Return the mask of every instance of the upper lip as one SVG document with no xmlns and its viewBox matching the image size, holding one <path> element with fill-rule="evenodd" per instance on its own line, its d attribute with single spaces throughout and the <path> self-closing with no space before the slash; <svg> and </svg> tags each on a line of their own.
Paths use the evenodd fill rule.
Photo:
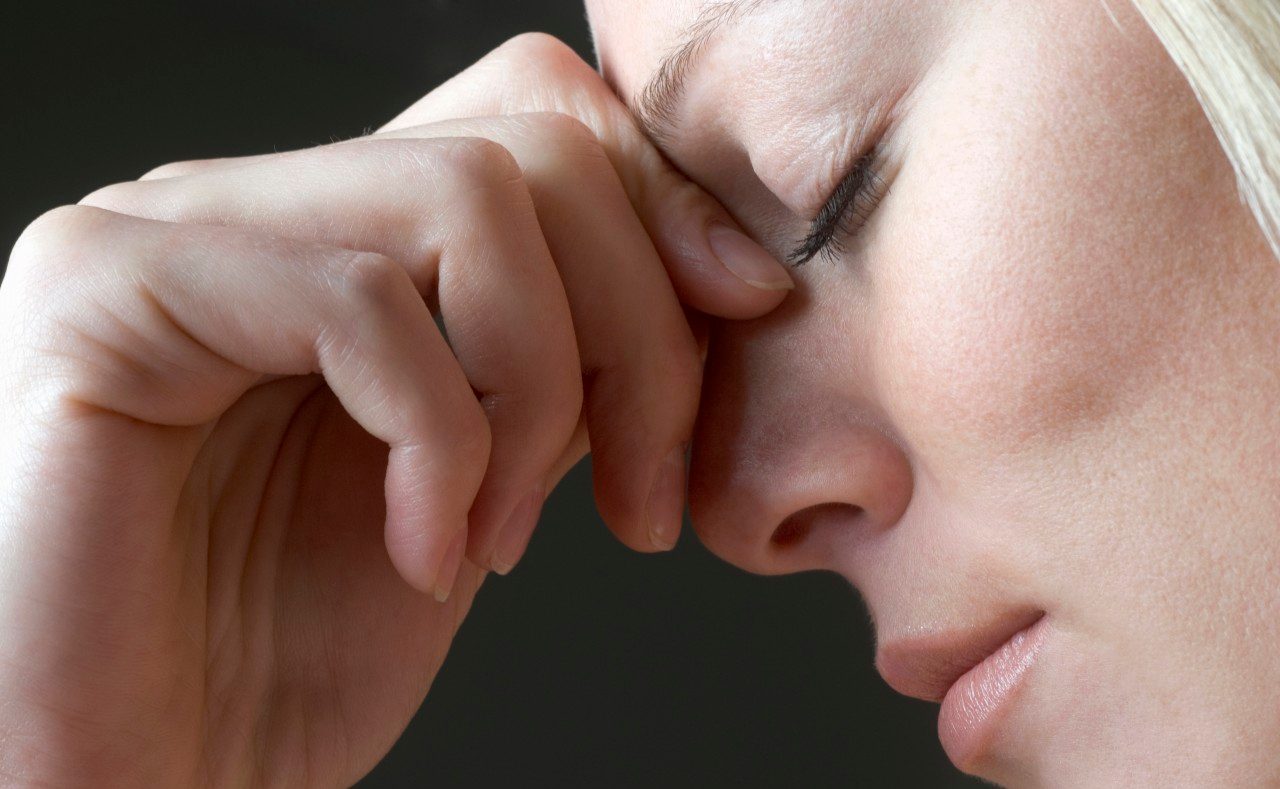
<svg viewBox="0 0 1280 789">
<path fill-rule="evenodd" d="M 1032 626 L 1044 615 L 1043 611 L 1022 609 L 1010 611 L 977 626 L 921 633 L 888 639 L 878 647 L 875 666 L 883 678 L 894 690 L 908 696 L 930 701 L 941 701 L 959 678 L 998 650 L 1016 634 Z"/>
</svg>

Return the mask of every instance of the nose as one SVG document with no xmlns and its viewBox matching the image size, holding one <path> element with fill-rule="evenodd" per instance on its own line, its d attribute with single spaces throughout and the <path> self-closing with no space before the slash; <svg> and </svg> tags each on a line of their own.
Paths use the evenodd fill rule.
<svg viewBox="0 0 1280 789">
<path fill-rule="evenodd" d="M 909 460 L 873 395 L 874 388 L 858 342 L 849 335 L 839 338 L 781 315 L 747 323 L 713 325 L 704 377 L 702 404 L 693 442 L 689 494 L 693 524 L 704 545 L 722 558 L 754 573 L 778 574 L 817 569 L 836 570 L 852 580 L 864 543 L 886 536 L 902 516 L 912 498 L 913 474 Z"/>
</svg>

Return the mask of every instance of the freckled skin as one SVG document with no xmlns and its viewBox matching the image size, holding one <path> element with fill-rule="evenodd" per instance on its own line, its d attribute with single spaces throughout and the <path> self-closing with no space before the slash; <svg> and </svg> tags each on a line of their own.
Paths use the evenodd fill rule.
<svg viewBox="0 0 1280 789">
<path fill-rule="evenodd" d="M 1258 785 L 1280 777 L 1280 340 L 1280 267 L 1237 194 L 1233 173 L 1185 80 L 1129 4 L 1071 0 L 1008 2 L 805 5 L 781 1 L 726 34 L 691 83 L 687 129 L 669 146 L 671 159 L 714 193 L 780 257 L 807 220 L 769 186 L 797 179 L 796 157 L 777 155 L 777 129 L 806 129 L 800 96 L 829 109 L 831 91 L 845 91 L 849 125 L 879 96 L 901 96 L 886 143 L 894 166 L 889 194 L 843 254 L 802 267 L 796 294 L 766 318 L 714 327 L 691 475 L 691 504 L 698 533 L 713 551 L 756 572 L 832 569 L 853 581 L 868 600 L 881 635 L 913 627 L 978 622 L 1010 606 L 1033 606 L 1047 611 L 1047 637 L 1018 704 L 990 754 L 965 768 L 1008 786 Z M 635 92 L 700 3 L 588 1 L 607 74 L 623 95 Z M 766 69 L 742 40 L 792 40 L 809 36 L 809 49 L 790 51 L 795 67 Z M 763 46 L 771 63 L 785 62 L 789 49 Z M 770 540 L 791 517 L 785 548 Z M 796 539 L 797 513 L 816 512 Z"/>
</svg>

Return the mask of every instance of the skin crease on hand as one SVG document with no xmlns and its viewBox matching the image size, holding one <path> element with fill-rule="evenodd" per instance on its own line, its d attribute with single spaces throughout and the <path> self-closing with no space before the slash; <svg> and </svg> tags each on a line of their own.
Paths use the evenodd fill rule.
<svg viewBox="0 0 1280 789">
<path fill-rule="evenodd" d="M 711 38 L 688 75 L 685 97 L 661 138 L 671 160 L 724 203 L 775 255 L 786 256 L 864 143 L 879 140 L 888 194 L 843 251 L 797 268 L 798 291 L 765 318 L 713 327 L 690 476 L 693 523 L 705 544 L 729 561 L 766 574 L 825 568 L 845 576 L 866 597 L 880 640 L 977 625 L 1016 609 L 1044 611 L 1044 643 L 994 740 L 960 767 L 1008 786 L 1258 785 L 1280 781 L 1280 444 L 1280 267 L 1237 194 L 1233 173 L 1185 80 L 1129 3 L 1092 0 L 862 3 L 772 1 L 749 4 Z M 588 0 L 605 77 L 630 102 L 707 5 L 696 0 Z"/>
</svg>

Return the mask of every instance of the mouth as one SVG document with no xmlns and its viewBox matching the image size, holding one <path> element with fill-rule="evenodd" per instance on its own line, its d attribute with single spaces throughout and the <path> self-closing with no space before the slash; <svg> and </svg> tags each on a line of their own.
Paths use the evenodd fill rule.
<svg viewBox="0 0 1280 789">
<path fill-rule="evenodd" d="M 1044 611 L 1021 611 L 1011 613 L 979 627 L 931 633 L 886 641 L 877 652 L 876 665 L 880 674 L 893 689 L 907 696 L 942 703 L 938 723 L 939 737 L 950 760 L 963 771 L 972 767 L 988 750 L 1042 644 L 1045 631 Z"/>
</svg>

